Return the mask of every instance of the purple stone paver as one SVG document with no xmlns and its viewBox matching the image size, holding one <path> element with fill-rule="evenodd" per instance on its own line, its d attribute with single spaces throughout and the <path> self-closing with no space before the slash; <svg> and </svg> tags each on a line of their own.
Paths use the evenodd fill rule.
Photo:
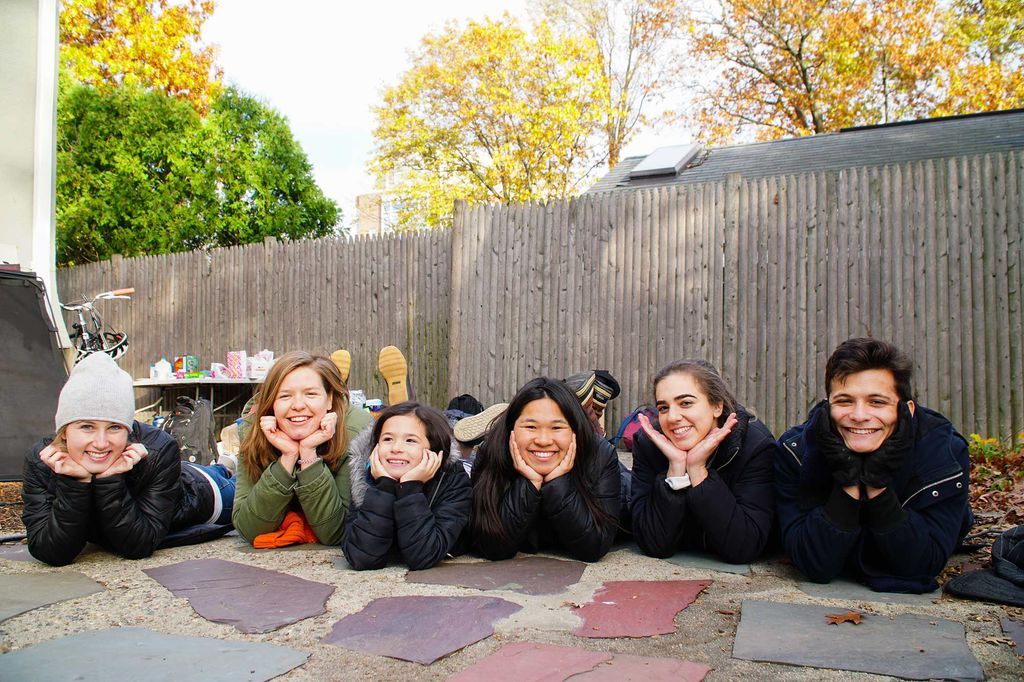
<svg viewBox="0 0 1024 682">
<path fill-rule="evenodd" d="M 18 543 L 16 544 L 6 544 L 0 545 L 0 559 L 4 559 L 12 561 L 19 561 L 34 562 L 36 561 L 29 552 L 27 544 Z"/>
<path fill-rule="evenodd" d="M 449 585 L 484 590 L 505 590 L 532 595 L 558 594 L 578 582 L 586 567 L 583 562 L 543 557 L 524 557 L 509 560 L 466 563 L 449 563 L 421 571 L 409 571 L 406 576 L 407 582 L 424 584 Z"/>
<path fill-rule="evenodd" d="M 521 606 L 496 597 L 475 596 L 463 597 L 411 596 L 379 598 L 373 601 L 360 611 L 338 621 L 330 633 L 321 641 L 345 648 L 429 665 L 436 660 L 493 634 L 493 623 L 520 610 Z"/>
<path fill-rule="evenodd" d="M 144 570 L 148 575 L 168 589 L 176 596 L 187 598 L 191 607 L 206 620 L 232 625 L 242 633 L 264 633 L 325 612 L 327 599 L 333 594 L 336 587 L 279 572 L 217 559 L 200 559 Z"/>
<path fill-rule="evenodd" d="M 1000 619 L 1003 632 L 1006 636 L 1014 641 L 1014 653 L 1019 656 L 1024 655 L 1024 621 L 1011 619 L 1004 617 Z"/>
<path fill-rule="evenodd" d="M 491 682 L 562 682 L 566 680 L 592 682 L 700 682 L 710 670 L 708 666 L 678 659 L 645 657 L 614 653 L 589 651 L 581 648 L 526 642 L 509 643 L 464 671 L 448 678 L 448 682 L 475 682 L 482 679 Z"/>
<path fill-rule="evenodd" d="M 684 580 L 680 581 L 619 581 L 605 582 L 589 603 L 573 609 L 584 621 L 573 633 L 578 636 L 593 638 L 640 637 L 671 633 L 675 631 L 674 619 L 677 614 L 691 604 L 701 592 L 714 581 L 708 580 Z"/>
</svg>

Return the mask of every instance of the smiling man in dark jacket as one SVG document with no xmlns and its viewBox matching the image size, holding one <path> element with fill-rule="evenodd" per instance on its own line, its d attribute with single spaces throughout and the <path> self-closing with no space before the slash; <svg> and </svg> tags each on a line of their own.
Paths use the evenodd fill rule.
<svg viewBox="0 0 1024 682">
<path fill-rule="evenodd" d="M 937 589 L 936 577 L 973 522 L 968 500 L 969 462 L 967 443 L 943 415 L 913 403 L 911 389 L 912 362 L 893 345 L 873 339 L 857 338 L 842 342 L 826 363 L 825 380 L 829 398 L 814 407 L 805 423 L 783 434 L 776 460 L 777 507 L 784 548 L 795 564 L 811 581 L 829 582 L 848 566 L 858 572 L 872 590 L 921 593 Z"/>
</svg>

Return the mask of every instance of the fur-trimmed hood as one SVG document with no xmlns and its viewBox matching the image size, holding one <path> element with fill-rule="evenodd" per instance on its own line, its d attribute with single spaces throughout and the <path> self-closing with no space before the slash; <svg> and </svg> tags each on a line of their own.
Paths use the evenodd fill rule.
<svg viewBox="0 0 1024 682">
<path fill-rule="evenodd" d="M 354 437 L 349 445 L 349 452 L 348 465 L 350 470 L 351 502 L 353 507 L 358 508 L 362 506 L 368 488 L 372 483 L 368 468 L 369 458 L 373 450 L 372 437 L 373 425 L 371 424 Z M 447 469 L 454 466 L 463 466 L 454 438 L 447 457 L 433 479 L 427 482 L 425 488 L 432 490 L 444 476 Z M 432 496 L 428 493 L 428 499 L 432 500 Z"/>
</svg>

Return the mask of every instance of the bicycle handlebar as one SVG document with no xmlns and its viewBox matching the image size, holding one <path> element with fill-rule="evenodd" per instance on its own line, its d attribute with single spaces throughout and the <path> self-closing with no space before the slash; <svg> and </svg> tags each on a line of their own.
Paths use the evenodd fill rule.
<svg viewBox="0 0 1024 682">
<path fill-rule="evenodd" d="M 99 300 L 128 299 L 130 295 L 135 293 L 135 287 L 126 287 L 100 293 L 95 296 L 89 301 L 82 301 L 68 304 L 60 303 L 61 308 L 70 311 L 85 309 L 91 309 L 93 303 Z"/>
</svg>

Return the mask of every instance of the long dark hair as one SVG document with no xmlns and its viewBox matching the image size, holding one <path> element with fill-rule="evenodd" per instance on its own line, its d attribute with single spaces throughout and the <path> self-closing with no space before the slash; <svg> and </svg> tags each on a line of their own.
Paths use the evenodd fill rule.
<svg viewBox="0 0 1024 682">
<path fill-rule="evenodd" d="M 576 396 L 563 382 L 545 377 L 540 377 L 527 382 L 515 395 L 501 418 L 494 422 L 479 448 L 472 471 L 473 501 L 473 517 L 472 524 L 474 536 L 509 539 L 501 520 L 498 510 L 508 488 L 520 474 L 515 470 L 509 446 L 509 438 L 517 420 L 528 403 L 548 397 L 558 405 L 576 438 L 576 453 L 574 466 L 568 475 L 599 529 L 616 522 L 597 503 L 587 474 L 598 451 L 597 438 Z"/>
</svg>

